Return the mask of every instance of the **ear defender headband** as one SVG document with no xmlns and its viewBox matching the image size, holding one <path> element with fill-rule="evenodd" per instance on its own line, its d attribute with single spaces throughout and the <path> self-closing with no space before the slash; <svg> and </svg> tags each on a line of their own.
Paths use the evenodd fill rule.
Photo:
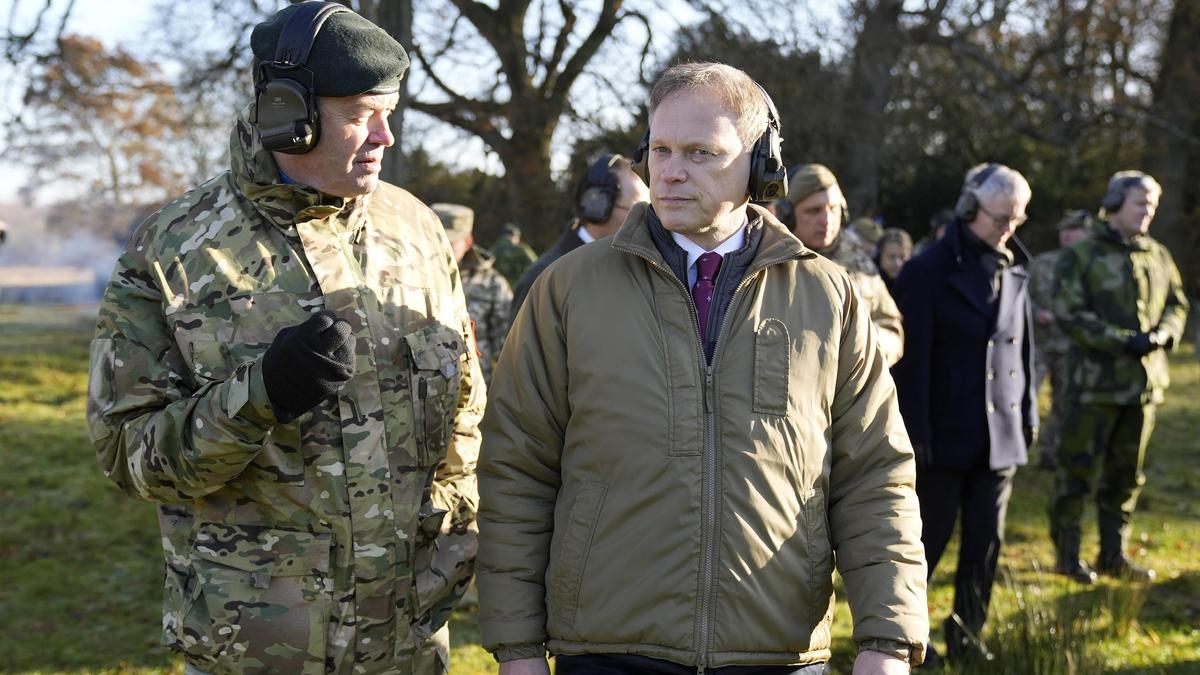
<svg viewBox="0 0 1200 675">
<path fill-rule="evenodd" d="M 578 218 L 586 222 L 595 224 L 604 223 L 610 218 L 620 192 L 619 182 L 613 171 L 613 167 L 623 157 L 618 154 L 605 154 L 593 162 L 576 188 L 575 201 L 575 211 Z"/>
<path fill-rule="evenodd" d="M 990 163 L 973 177 L 967 181 L 955 206 L 955 215 L 962 223 L 969 223 L 975 220 L 979 207 L 979 201 L 977 191 L 1002 165 L 998 163 Z"/>
<path fill-rule="evenodd" d="M 1123 205 L 1126 196 L 1129 190 L 1136 186 L 1140 186 L 1144 178 L 1144 175 L 1130 175 L 1112 183 L 1102 198 L 1101 205 L 1107 215 L 1120 210 Z"/>
<path fill-rule="evenodd" d="M 319 141 L 320 129 L 314 90 L 314 77 L 312 71 L 305 67 L 316 37 L 322 26 L 333 14 L 351 10 L 338 3 L 309 0 L 300 3 L 286 22 L 278 39 L 274 61 L 260 64 L 256 79 L 256 113 L 254 121 L 265 149 L 288 154 L 303 154 L 311 150 Z"/>
<path fill-rule="evenodd" d="M 777 110 L 770 96 L 762 86 L 755 82 L 765 101 L 767 109 L 767 127 L 751 148 L 751 163 L 748 189 L 750 200 L 757 202 L 767 202 L 786 197 L 788 189 L 787 170 L 782 161 L 781 148 L 781 127 Z M 633 168 L 638 175 L 648 182 L 649 129 L 647 128 L 632 159 Z"/>
</svg>

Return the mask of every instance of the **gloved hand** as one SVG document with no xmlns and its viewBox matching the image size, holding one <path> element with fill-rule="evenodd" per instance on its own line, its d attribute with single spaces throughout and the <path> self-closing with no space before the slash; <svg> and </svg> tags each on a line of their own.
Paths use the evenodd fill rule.
<svg viewBox="0 0 1200 675">
<path fill-rule="evenodd" d="M 268 396 L 278 421 L 282 423 L 290 422 L 342 388 L 354 373 L 353 335 L 350 324 L 328 309 L 315 314 L 303 323 L 280 330 L 262 358 L 262 373 Z"/>
<path fill-rule="evenodd" d="M 1128 339 L 1125 344 L 1124 348 L 1127 353 L 1137 357 L 1142 357 L 1162 347 L 1162 345 L 1156 344 L 1152 338 L 1153 333 L 1147 333 L 1143 332 L 1136 334 Z"/>
</svg>

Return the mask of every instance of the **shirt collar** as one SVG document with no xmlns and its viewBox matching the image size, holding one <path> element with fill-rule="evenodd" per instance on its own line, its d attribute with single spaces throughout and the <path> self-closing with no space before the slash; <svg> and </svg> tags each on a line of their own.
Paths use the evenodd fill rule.
<svg viewBox="0 0 1200 675">
<path fill-rule="evenodd" d="M 587 229 L 586 224 L 581 223 L 576 229 L 576 234 L 583 243 L 586 244 L 595 241 L 595 237 L 593 237 Z"/>
<path fill-rule="evenodd" d="M 671 236 L 675 243 L 680 246 L 687 255 L 687 264 L 686 269 L 691 273 L 698 258 L 708 251 L 680 233 L 672 231 Z M 746 237 L 746 221 L 742 226 L 732 235 L 711 251 L 723 256 L 738 251 L 744 246 Z"/>
</svg>

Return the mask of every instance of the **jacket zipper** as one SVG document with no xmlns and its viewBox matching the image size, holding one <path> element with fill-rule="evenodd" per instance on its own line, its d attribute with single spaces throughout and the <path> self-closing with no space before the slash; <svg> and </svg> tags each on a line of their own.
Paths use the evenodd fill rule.
<svg viewBox="0 0 1200 675">
<path fill-rule="evenodd" d="M 729 310 L 733 309 L 739 294 L 758 273 L 787 259 L 782 259 L 768 262 L 752 273 L 748 271 L 733 292 L 727 311 L 722 315 L 712 358 L 703 368 L 702 393 L 705 413 L 706 443 L 704 450 L 705 472 L 709 477 L 706 486 L 704 500 L 708 507 L 705 527 L 702 533 L 703 549 L 703 584 L 699 600 L 701 618 L 697 674 L 702 675 L 706 672 L 708 657 L 708 644 L 711 633 L 711 600 L 715 587 L 714 573 L 717 488 L 716 481 L 719 464 L 717 460 L 715 429 L 714 369 L 721 347 Z M 652 258 L 639 252 L 620 248 L 645 260 L 654 268 L 669 278 L 684 292 L 698 341 L 701 358 L 705 358 L 704 338 L 700 329 L 697 310 L 686 286 L 671 270 L 665 268 Z"/>
</svg>

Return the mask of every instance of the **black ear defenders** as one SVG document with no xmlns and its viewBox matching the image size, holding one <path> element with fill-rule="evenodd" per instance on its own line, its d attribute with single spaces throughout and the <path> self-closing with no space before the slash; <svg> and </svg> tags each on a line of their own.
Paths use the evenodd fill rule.
<svg viewBox="0 0 1200 675">
<path fill-rule="evenodd" d="M 586 222 L 595 224 L 604 223 L 610 218 L 620 192 L 619 181 L 613 171 L 614 165 L 623 158 L 618 154 L 604 154 L 590 165 L 585 175 L 577 186 L 575 196 L 575 211 L 578 218 Z"/>
<path fill-rule="evenodd" d="M 786 197 L 788 189 L 788 178 L 781 154 L 781 127 L 777 110 L 771 98 L 764 88 L 756 82 L 755 84 L 762 93 L 767 107 L 768 124 L 766 129 L 751 148 L 751 163 L 748 189 L 751 201 L 766 202 Z M 639 176 L 648 182 L 649 129 L 647 128 L 631 161 Z"/>
<path fill-rule="evenodd" d="M 1131 175 L 1113 182 L 1106 192 L 1101 201 L 1101 205 L 1107 215 L 1120 210 L 1123 205 L 1126 196 L 1129 190 L 1133 187 L 1140 184 L 1143 179 L 1143 175 Z"/>
<path fill-rule="evenodd" d="M 278 39 L 274 61 L 260 64 L 256 76 L 256 115 L 254 121 L 265 149 L 288 154 L 303 154 L 311 150 L 319 141 L 320 127 L 314 91 L 313 73 L 305 67 L 315 39 L 325 21 L 335 13 L 351 10 L 339 3 L 308 0 L 300 3 L 285 24 Z"/>
<path fill-rule="evenodd" d="M 974 221 L 978 213 L 979 201 L 976 191 L 1003 165 L 996 163 L 989 163 L 964 185 L 962 192 L 954 208 L 955 215 L 962 223 L 969 223 Z"/>
</svg>

